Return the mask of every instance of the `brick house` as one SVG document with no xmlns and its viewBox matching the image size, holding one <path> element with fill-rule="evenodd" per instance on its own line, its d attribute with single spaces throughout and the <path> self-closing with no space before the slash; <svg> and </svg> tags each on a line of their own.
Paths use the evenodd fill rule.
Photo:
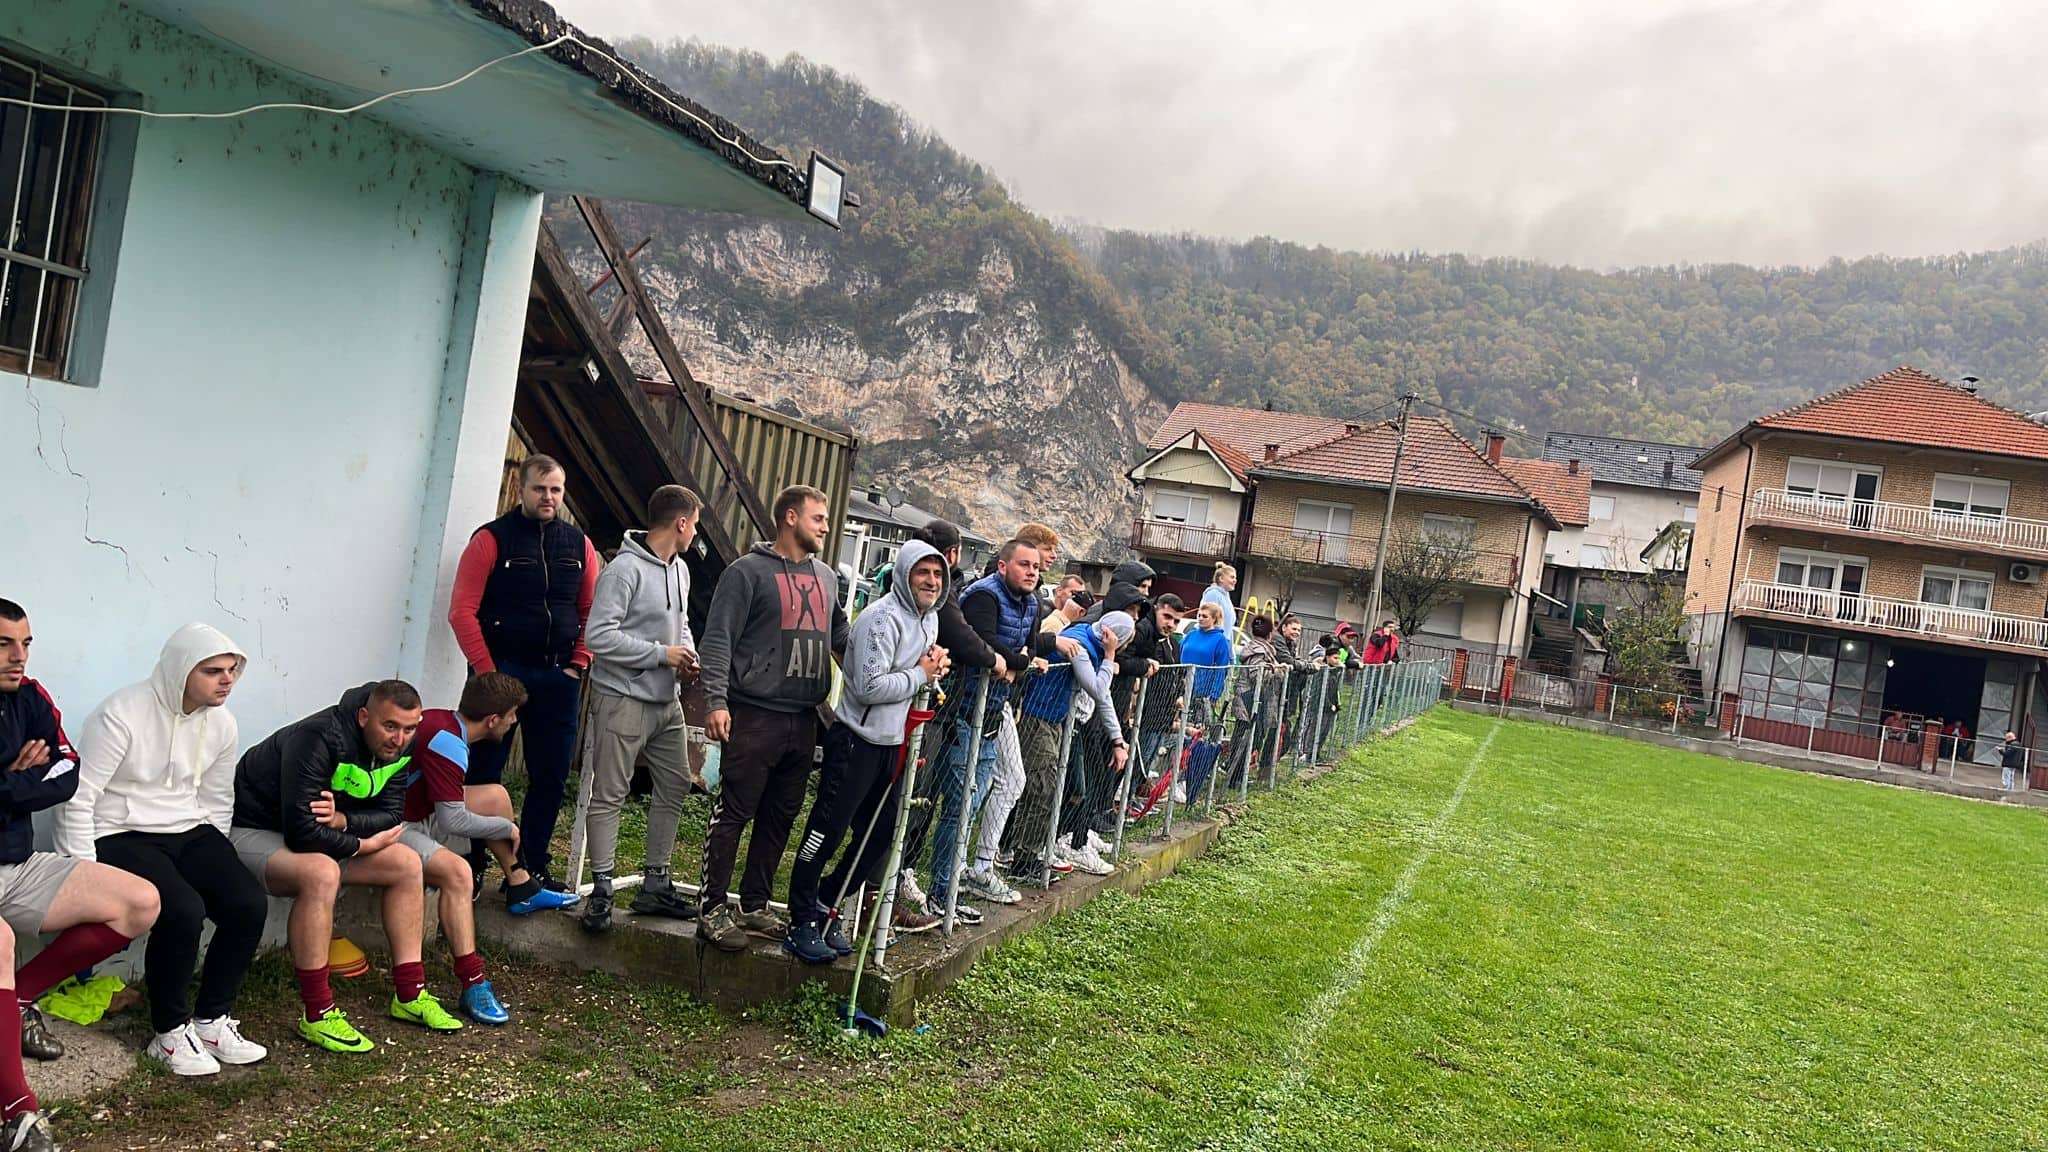
<svg viewBox="0 0 2048 1152">
<path fill-rule="evenodd" d="M 1741 695 L 1743 715 L 1763 723 L 1871 739 L 1886 716 L 1957 718 L 1983 738 L 1965 753 L 1995 763 L 1995 742 L 2008 727 L 2027 733 L 2043 705 L 2039 661 L 2048 651 L 2048 583 L 2048 428 L 1976 395 L 1974 389 L 1904 367 L 1751 422 L 1698 457 L 1702 494 L 1685 590 L 1693 653 L 1708 685 Z"/>
<path fill-rule="evenodd" d="M 1364 423 L 1185 402 L 1177 406 L 1147 444 L 1150 455 L 1127 474 L 1141 492 L 1141 508 L 1133 522 L 1131 546 L 1161 574 L 1160 588 L 1198 596 L 1219 559 L 1240 567 L 1239 602 L 1284 600 L 1318 630 L 1342 621 L 1362 624 L 1398 435 L 1394 421 Z M 1391 537 L 1396 542 L 1450 533 L 1472 541 L 1473 569 L 1452 598 L 1434 610 L 1416 640 L 1483 651 L 1521 653 L 1548 534 L 1561 526 L 1547 504 L 1503 467 L 1500 437 L 1480 450 L 1441 420 L 1411 417 Z"/>
</svg>

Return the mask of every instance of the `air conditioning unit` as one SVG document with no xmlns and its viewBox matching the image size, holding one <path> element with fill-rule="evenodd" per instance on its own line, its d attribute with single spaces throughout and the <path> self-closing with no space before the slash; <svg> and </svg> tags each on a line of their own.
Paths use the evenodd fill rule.
<svg viewBox="0 0 2048 1152">
<path fill-rule="evenodd" d="M 2040 581 L 2043 566 L 2037 564 L 2025 562 L 2015 562 L 2010 565 L 2008 577 L 2011 582 L 2021 584 L 2034 584 Z"/>
</svg>

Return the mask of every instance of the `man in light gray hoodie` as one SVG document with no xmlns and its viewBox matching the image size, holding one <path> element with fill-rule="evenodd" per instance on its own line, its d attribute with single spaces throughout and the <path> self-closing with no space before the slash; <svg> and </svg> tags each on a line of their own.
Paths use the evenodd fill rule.
<svg viewBox="0 0 2048 1152">
<path fill-rule="evenodd" d="M 586 834 L 595 883 L 580 920 L 586 931 L 603 932 L 611 925 L 613 877 L 621 807 L 628 794 L 637 757 L 647 752 L 653 789 L 649 811 L 643 884 L 630 905 L 634 913 L 687 919 L 696 916 L 696 904 L 674 888 L 669 871 L 683 803 L 691 788 L 679 681 L 696 674 L 699 661 L 688 621 L 689 572 L 680 555 L 693 545 L 703 501 L 686 487 L 667 484 L 650 497 L 646 532 L 627 531 L 617 554 L 598 577 L 584 638 L 592 655 L 589 741 L 590 789 Z"/>
<path fill-rule="evenodd" d="M 909 712 L 918 690 L 946 675 L 947 651 L 937 645 L 937 608 L 950 580 L 944 557 L 929 544 L 913 538 L 898 551 L 889 595 L 868 606 L 854 622 L 842 667 L 842 689 L 834 726 L 827 735 L 818 791 L 792 871 L 789 894 L 791 926 L 783 947 L 806 963 L 828 963 L 852 949 L 830 918 L 831 909 L 854 877 L 868 875 L 879 862 L 879 835 L 865 835 L 893 805 Z M 851 831 L 854 840 L 829 878 L 821 879 L 825 866 Z"/>
</svg>

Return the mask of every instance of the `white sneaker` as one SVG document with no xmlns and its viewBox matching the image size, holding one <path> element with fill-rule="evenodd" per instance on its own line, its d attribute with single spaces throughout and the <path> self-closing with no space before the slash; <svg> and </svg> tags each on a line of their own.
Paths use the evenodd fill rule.
<svg viewBox="0 0 2048 1152">
<path fill-rule="evenodd" d="M 156 1035 L 144 1050 L 144 1055 L 165 1065 L 177 1076 L 201 1076 L 217 1074 L 221 1069 L 220 1063 L 201 1043 L 192 1024 L 188 1023 L 174 1030 Z"/>
<path fill-rule="evenodd" d="M 915 907 L 923 907 L 927 902 L 927 896 L 919 884 L 913 869 L 905 868 L 900 875 L 897 902 Z"/>
<path fill-rule="evenodd" d="M 963 891 L 979 897 L 991 903 L 1006 905 L 1016 904 L 1022 900 L 1021 893 L 1005 881 L 991 869 L 972 869 L 962 873 L 961 882 Z"/>
<path fill-rule="evenodd" d="M 1092 875 L 1108 875 L 1114 872 L 1114 868 L 1091 847 L 1085 847 L 1072 853 L 1071 860 L 1076 869 Z"/>
<path fill-rule="evenodd" d="M 1106 855 L 1112 851 L 1111 845 L 1097 832 L 1091 828 L 1087 833 L 1087 847 L 1100 855 Z"/>
<path fill-rule="evenodd" d="M 268 1047 L 249 1040 L 241 1033 L 238 1020 L 230 1015 L 211 1020 L 194 1021 L 191 1026 L 203 1048 L 222 1064 L 241 1065 L 254 1064 L 267 1058 Z"/>
</svg>

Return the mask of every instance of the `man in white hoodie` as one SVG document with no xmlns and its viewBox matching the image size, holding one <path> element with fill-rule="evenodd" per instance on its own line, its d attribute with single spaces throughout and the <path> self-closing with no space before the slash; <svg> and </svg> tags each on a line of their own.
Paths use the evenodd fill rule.
<svg viewBox="0 0 2048 1152">
<path fill-rule="evenodd" d="M 852 951 L 831 916 L 851 884 L 871 873 L 881 862 L 879 842 L 891 833 L 884 815 L 893 810 L 908 715 L 918 690 L 943 678 L 948 668 L 948 652 L 937 644 L 937 610 L 950 578 L 944 556 L 929 544 L 913 538 L 898 551 L 889 594 L 865 608 L 851 627 L 835 724 L 826 737 L 818 790 L 791 874 L 788 899 L 792 924 L 782 946 L 805 963 L 825 964 Z M 844 838 L 851 842 L 829 878 L 822 873 Z"/>
<path fill-rule="evenodd" d="M 611 926 L 613 874 L 621 809 L 629 791 L 637 757 L 646 752 L 653 791 L 649 809 L 643 882 L 630 907 L 637 914 L 689 919 L 697 914 L 696 904 L 673 886 L 670 871 L 683 803 L 692 786 L 679 691 L 682 677 L 695 677 L 699 663 L 688 619 L 691 576 L 681 556 L 694 542 L 702 500 L 686 487 L 667 484 L 650 497 L 646 531 L 628 531 L 615 558 L 599 574 L 584 638 L 593 658 L 588 755 L 590 790 L 586 832 L 595 881 L 580 922 L 587 931 L 602 932 Z"/>
<path fill-rule="evenodd" d="M 145 951 L 145 980 L 154 1032 L 145 1054 L 180 1075 L 217 1074 L 222 1063 L 247 1064 L 265 1059 L 268 1049 L 243 1037 L 231 1010 L 260 941 L 268 905 L 262 887 L 240 863 L 226 833 L 232 811 L 238 728 L 226 702 L 247 662 L 236 642 L 212 626 L 196 623 L 179 628 L 166 642 L 151 677 L 112 693 L 87 719 L 81 732 L 79 778 L 74 797 L 56 811 L 58 849 L 72 857 L 100 862 L 144 878 L 155 887 L 162 906 Z M 194 1002 L 188 995 L 206 920 L 216 924 Z"/>
</svg>

